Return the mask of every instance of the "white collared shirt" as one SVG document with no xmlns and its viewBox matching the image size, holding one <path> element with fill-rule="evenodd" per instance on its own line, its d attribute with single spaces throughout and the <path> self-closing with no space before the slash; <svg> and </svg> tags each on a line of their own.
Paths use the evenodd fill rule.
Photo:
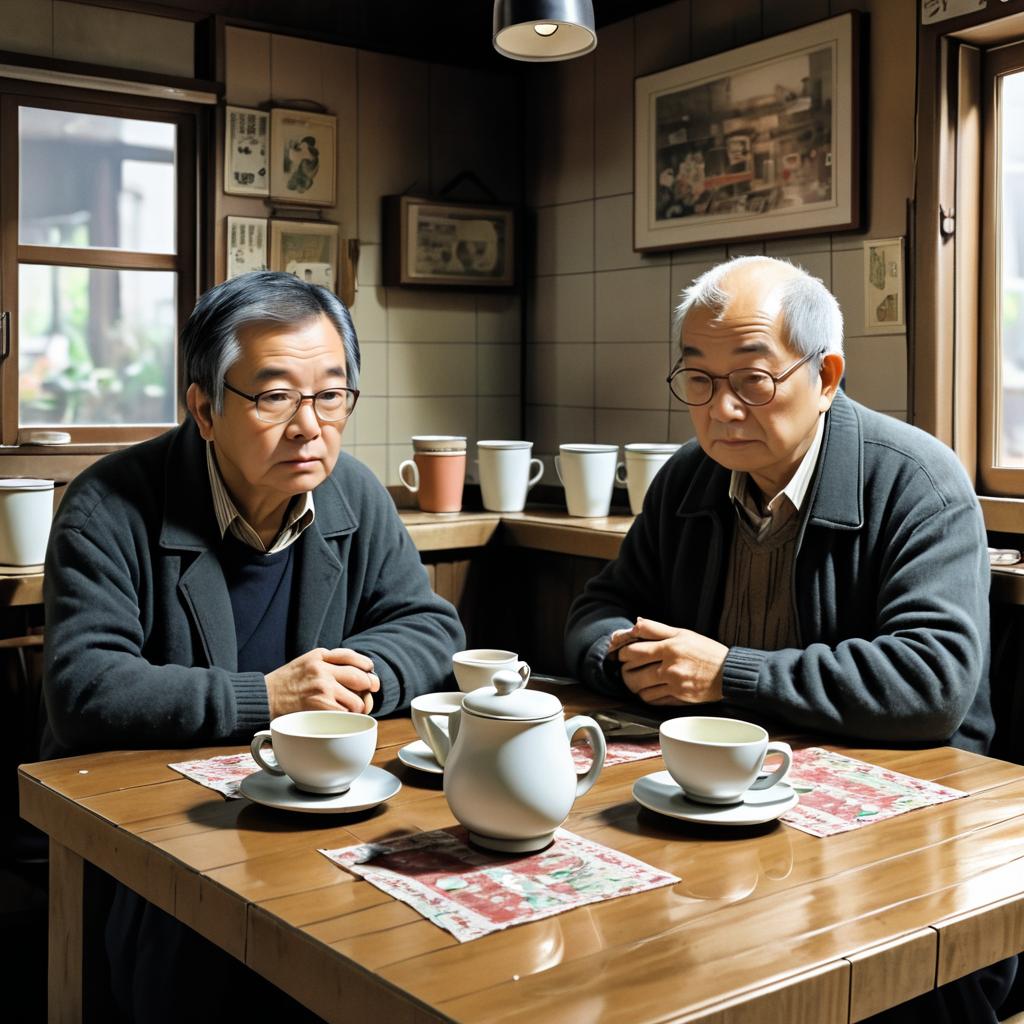
<svg viewBox="0 0 1024 1024">
<path fill-rule="evenodd" d="M 292 500 L 283 526 L 269 548 L 265 546 L 255 529 L 244 519 L 231 498 L 218 467 L 211 442 L 206 442 L 207 464 L 215 514 L 221 538 L 230 530 L 235 538 L 262 553 L 271 554 L 285 549 L 295 542 L 306 528 L 314 522 L 315 512 L 312 492 L 305 492 L 301 501 Z"/>
</svg>

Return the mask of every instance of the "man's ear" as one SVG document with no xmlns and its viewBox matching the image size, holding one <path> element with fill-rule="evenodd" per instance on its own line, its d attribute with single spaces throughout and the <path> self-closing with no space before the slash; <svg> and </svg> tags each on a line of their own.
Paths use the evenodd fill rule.
<svg viewBox="0 0 1024 1024">
<path fill-rule="evenodd" d="M 845 367 L 845 360 L 840 354 L 830 353 L 823 357 L 820 370 L 821 388 L 821 394 L 819 402 L 819 408 L 822 413 L 829 409 L 841 382 Z"/>
<path fill-rule="evenodd" d="M 191 383 L 188 388 L 186 394 L 186 404 L 197 425 L 200 433 L 204 440 L 213 441 L 213 414 L 211 401 L 205 393 L 196 383 Z"/>
</svg>

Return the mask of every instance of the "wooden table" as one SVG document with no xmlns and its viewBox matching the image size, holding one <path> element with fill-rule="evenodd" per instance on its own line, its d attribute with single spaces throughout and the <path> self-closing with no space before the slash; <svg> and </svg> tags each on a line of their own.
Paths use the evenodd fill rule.
<svg viewBox="0 0 1024 1024">
<path fill-rule="evenodd" d="M 966 791 L 970 796 L 822 840 L 777 823 L 741 831 L 686 825 L 642 811 L 630 798 L 633 781 L 662 764 L 655 759 L 609 768 L 575 807 L 565 827 L 679 875 L 679 884 L 583 908 L 462 945 L 407 907 L 330 863 L 316 850 L 454 824 L 437 779 L 404 768 L 395 752 L 414 735 L 407 719 L 382 721 L 376 762 L 403 778 L 402 792 L 377 810 L 345 818 L 291 815 L 223 797 L 175 774 L 166 762 L 223 753 L 224 749 L 103 753 L 21 768 L 21 813 L 51 836 L 50 1021 L 74 1021 L 82 1015 L 82 861 L 92 862 L 227 950 L 329 1021 L 462 1021 L 607 1024 L 698 1020 L 722 1024 L 762 1021 L 852 1022 L 1024 948 L 1024 767 L 949 748 L 909 751 L 836 748 L 869 761 Z M 597 699 L 574 688 L 560 691 L 573 711 L 594 708 Z"/>
</svg>

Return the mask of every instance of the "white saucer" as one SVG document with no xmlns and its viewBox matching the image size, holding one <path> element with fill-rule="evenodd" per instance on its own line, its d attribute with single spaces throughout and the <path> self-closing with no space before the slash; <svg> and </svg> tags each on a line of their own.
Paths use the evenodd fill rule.
<svg viewBox="0 0 1024 1024">
<path fill-rule="evenodd" d="M 742 803 L 722 806 L 703 804 L 689 800 L 666 770 L 649 774 L 636 781 L 632 791 L 634 799 L 643 806 L 657 813 L 689 822 L 739 826 L 760 824 L 776 819 L 796 805 L 800 799 L 798 795 L 785 781 L 765 790 L 751 790 L 746 793 Z"/>
<path fill-rule="evenodd" d="M 254 802 L 279 809 L 311 813 L 353 813 L 371 808 L 395 795 L 401 788 L 401 781 L 391 773 L 371 764 L 353 783 L 347 792 L 335 795 L 317 795 L 300 791 L 287 776 L 275 776 L 261 770 L 244 778 L 240 787 L 241 794 Z"/>
<path fill-rule="evenodd" d="M 444 769 L 437 761 L 435 756 L 427 744 L 421 740 L 417 740 L 410 743 L 401 748 L 398 753 L 398 758 L 404 765 L 427 773 L 439 775 L 443 774 Z"/>
</svg>

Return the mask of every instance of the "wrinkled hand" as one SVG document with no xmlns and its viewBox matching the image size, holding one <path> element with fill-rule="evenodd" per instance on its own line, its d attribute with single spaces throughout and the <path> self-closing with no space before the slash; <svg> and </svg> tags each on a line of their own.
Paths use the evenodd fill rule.
<svg viewBox="0 0 1024 1024">
<path fill-rule="evenodd" d="M 304 654 L 276 670 L 266 675 L 270 719 L 299 710 L 344 710 L 369 714 L 373 706 L 373 694 L 380 689 L 380 681 L 373 671 L 373 662 L 369 657 L 347 648 L 324 649 L 318 648 Z"/>
<path fill-rule="evenodd" d="M 673 627 L 651 620 L 639 618 L 633 627 L 612 633 L 609 655 L 616 655 L 621 665 L 623 681 L 630 690 L 647 703 L 668 705 L 701 703 L 721 700 L 723 667 L 729 648 L 692 630 Z"/>
</svg>

